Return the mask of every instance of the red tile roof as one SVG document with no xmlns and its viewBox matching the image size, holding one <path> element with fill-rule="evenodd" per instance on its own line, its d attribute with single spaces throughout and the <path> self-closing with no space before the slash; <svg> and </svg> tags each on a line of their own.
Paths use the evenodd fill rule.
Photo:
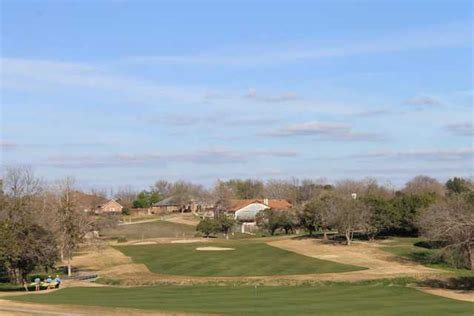
<svg viewBox="0 0 474 316">
<path fill-rule="evenodd" d="M 292 204 L 287 201 L 288 200 L 282 199 L 268 199 L 268 204 L 264 203 L 264 199 L 238 199 L 233 200 L 230 200 L 229 206 L 227 210 L 227 211 L 231 212 L 235 212 L 240 209 L 253 203 L 259 203 L 264 204 L 274 209 L 288 209 L 292 207 Z"/>
</svg>

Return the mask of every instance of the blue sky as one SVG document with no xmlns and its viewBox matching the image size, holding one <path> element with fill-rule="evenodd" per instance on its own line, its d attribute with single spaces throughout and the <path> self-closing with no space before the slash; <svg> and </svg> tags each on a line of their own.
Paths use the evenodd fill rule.
<svg viewBox="0 0 474 316">
<path fill-rule="evenodd" d="M 50 179 L 71 175 L 84 187 L 104 188 L 131 185 L 137 188 L 148 186 L 158 179 L 183 179 L 210 185 L 217 179 L 242 178 L 325 178 L 332 182 L 340 179 L 372 177 L 399 186 L 415 175 L 428 174 L 443 181 L 452 176 L 473 176 L 473 25 L 471 1 L 131 1 L 5 1 L 1 2 L 1 166 L 30 165 L 40 175 Z"/>
</svg>

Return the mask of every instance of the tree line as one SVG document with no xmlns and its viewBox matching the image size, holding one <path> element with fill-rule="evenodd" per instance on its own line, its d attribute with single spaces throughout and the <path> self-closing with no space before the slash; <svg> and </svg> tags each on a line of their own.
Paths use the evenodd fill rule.
<svg viewBox="0 0 474 316">
<path fill-rule="evenodd" d="M 444 186 L 436 180 L 425 176 L 418 176 L 408 182 L 403 190 L 396 191 L 380 186 L 374 181 L 344 181 L 323 190 L 309 200 L 296 205 L 294 211 L 266 209 L 257 214 L 257 225 L 272 235 L 279 229 L 287 233 L 296 229 L 305 229 L 310 236 L 317 232 L 321 232 L 326 240 L 329 232 L 345 238 L 347 246 L 351 244 L 356 233 L 372 239 L 380 235 L 403 236 L 422 236 L 441 247 L 443 257 L 455 266 L 474 269 L 474 197 L 473 184 L 468 180 L 456 177 L 448 180 Z"/>
</svg>

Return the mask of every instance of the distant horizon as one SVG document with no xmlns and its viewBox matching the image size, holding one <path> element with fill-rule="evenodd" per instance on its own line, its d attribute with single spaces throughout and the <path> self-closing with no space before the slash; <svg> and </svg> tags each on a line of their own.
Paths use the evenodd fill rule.
<svg viewBox="0 0 474 316">
<path fill-rule="evenodd" d="M 1 1 L 0 101 L 0 175 L 9 166 L 31 166 L 37 175 L 49 180 L 73 176 L 82 189 L 117 189 L 124 185 L 143 190 L 161 178 L 170 181 L 184 180 L 209 187 L 219 179 L 327 179 L 330 184 L 339 180 L 373 178 L 382 184 L 389 182 L 398 188 L 417 175 L 428 175 L 443 183 L 454 176 L 472 179 L 474 167 L 473 126 L 473 1 L 328 2 L 324 1 L 232 2 L 198 1 L 110 2 Z"/>
</svg>

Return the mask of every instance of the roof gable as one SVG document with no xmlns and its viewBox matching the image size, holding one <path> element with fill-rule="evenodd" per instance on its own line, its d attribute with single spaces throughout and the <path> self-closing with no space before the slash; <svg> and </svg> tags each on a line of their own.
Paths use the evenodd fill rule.
<svg viewBox="0 0 474 316">
<path fill-rule="evenodd" d="M 229 203 L 230 206 L 228 207 L 227 211 L 231 212 L 235 212 L 251 204 L 256 203 L 266 205 L 270 208 L 279 209 L 288 209 L 292 207 L 292 204 L 287 201 L 288 200 L 282 199 L 268 199 L 268 201 L 264 201 L 267 199 L 236 199 L 234 200 L 230 200 Z"/>
</svg>

